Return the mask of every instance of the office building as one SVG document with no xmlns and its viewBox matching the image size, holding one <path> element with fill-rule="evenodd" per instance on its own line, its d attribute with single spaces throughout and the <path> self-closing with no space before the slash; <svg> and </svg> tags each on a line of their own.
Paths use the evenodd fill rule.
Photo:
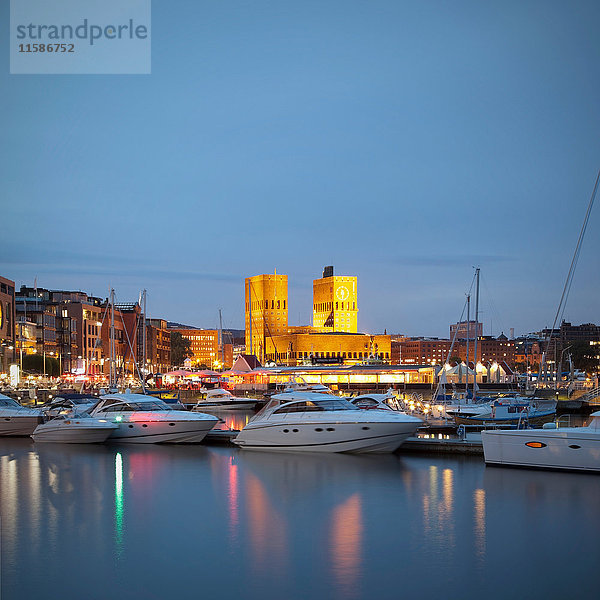
<svg viewBox="0 0 600 600">
<path fill-rule="evenodd" d="M 179 332 L 182 336 L 190 342 L 190 349 L 192 353 L 191 360 L 192 365 L 196 367 L 204 366 L 209 369 L 216 369 L 221 367 L 221 360 L 219 344 L 219 331 L 216 329 L 203 329 L 188 327 L 176 327 L 168 329 L 171 332 Z"/>
<path fill-rule="evenodd" d="M 16 338 L 15 317 L 15 294 L 14 281 L 0 276 L 0 373 L 8 373 L 10 365 L 15 359 Z"/>
</svg>

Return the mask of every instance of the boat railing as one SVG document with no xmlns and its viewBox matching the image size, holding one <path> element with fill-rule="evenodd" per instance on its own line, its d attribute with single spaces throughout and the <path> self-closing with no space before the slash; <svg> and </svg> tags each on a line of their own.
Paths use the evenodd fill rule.
<svg viewBox="0 0 600 600">
<path fill-rule="evenodd" d="M 502 424 L 495 423 L 488 421 L 481 425 L 466 425 L 462 424 L 457 427 L 456 433 L 459 438 L 465 440 L 470 432 L 475 432 L 499 430 L 507 430 L 524 429 L 524 426 L 520 427 L 516 425 Z"/>
<path fill-rule="evenodd" d="M 600 387 L 596 387 L 588 392 L 584 395 L 579 398 L 581 400 L 591 405 L 596 405 L 600 404 Z"/>
<path fill-rule="evenodd" d="M 573 415 L 567 414 L 563 414 L 555 420 L 556 426 L 557 429 L 561 427 L 561 426 L 566 427 L 571 427 L 571 416 Z"/>
</svg>

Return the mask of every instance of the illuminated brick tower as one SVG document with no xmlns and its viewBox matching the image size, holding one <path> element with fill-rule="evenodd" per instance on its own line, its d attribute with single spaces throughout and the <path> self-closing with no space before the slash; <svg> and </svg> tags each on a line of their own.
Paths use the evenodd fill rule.
<svg viewBox="0 0 600 600">
<path fill-rule="evenodd" d="M 313 281 L 313 327 L 331 331 L 357 333 L 357 315 L 358 311 L 357 292 L 357 277 L 343 276 L 333 276 L 333 266 L 326 266 L 323 271 L 323 277 Z"/>
<path fill-rule="evenodd" d="M 267 346 L 267 339 L 287 333 L 288 325 L 288 302 L 287 275 L 279 275 L 275 273 L 254 276 L 245 279 L 245 330 L 246 352 L 257 356 L 260 361 L 264 363 L 265 350 Z"/>
</svg>

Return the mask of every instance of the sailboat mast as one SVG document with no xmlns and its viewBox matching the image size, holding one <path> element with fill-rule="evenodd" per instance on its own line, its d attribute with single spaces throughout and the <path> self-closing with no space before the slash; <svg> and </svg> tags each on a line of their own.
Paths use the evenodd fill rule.
<svg viewBox="0 0 600 600">
<path fill-rule="evenodd" d="M 114 316 L 114 289 L 111 288 L 110 295 L 111 312 L 110 333 L 109 349 L 110 359 L 110 367 L 109 386 L 112 387 L 115 385 L 115 339 Z"/>
<path fill-rule="evenodd" d="M 222 368 L 224 368 L 224 346 L 223 341 L 222 320 L 222 312 L 220 308 L 219 311 L 219 341 L 220 345 L 221 363 Z"/>
<path fill-rule="evenodd" d="M 144 378 L 147 373 L 147 335 L 146 312 L 146 301 L 147 291 L 145 288 L 143 291 L 143 316 L 142 325 L 143 329 L 142 334 L 142 374 Z"/>
<path fill-rule="evenodd" d="M 465 402 L 468 401 L 469 374 L 469 358 L 470 326 L 470 293 L 467 296 L 467 319 L 466 356 L 466 375 L 465 398 Z"/>
<path fill-rule="evenodd" d="M 475 327 L 474 350 L 474 376 L 473 395 L 473 399 L 475 400 L 477 388 L 476 378 L 477 376 L 477 359 L 478 337 L 478 324 L 479 302 L 480 278 L 480 268 L 476 268 L 476 290 L 475 313 Z"/>
</svg>

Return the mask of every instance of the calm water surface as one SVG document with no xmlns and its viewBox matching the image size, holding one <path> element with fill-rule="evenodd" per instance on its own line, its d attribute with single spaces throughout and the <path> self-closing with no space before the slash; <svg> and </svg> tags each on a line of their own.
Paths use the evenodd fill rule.
<svg viewBox="0 0 600 600">
<path fill-rule="evenodd" d="M 0 444 L 0 503 L 2 523 L 2 600 L 50 599 L 87 599 L 222 598 L 276 600 L 310 598 L 356 599 L 437 598 L 597 598 L 596 568 L 600 561 L 600 476 L 488 468 L 479 457 L 308 455 L 254 452 L 214 446 L 80 446 L 37 444 L 25 439 L 1 439 Z"/>
</svg>

